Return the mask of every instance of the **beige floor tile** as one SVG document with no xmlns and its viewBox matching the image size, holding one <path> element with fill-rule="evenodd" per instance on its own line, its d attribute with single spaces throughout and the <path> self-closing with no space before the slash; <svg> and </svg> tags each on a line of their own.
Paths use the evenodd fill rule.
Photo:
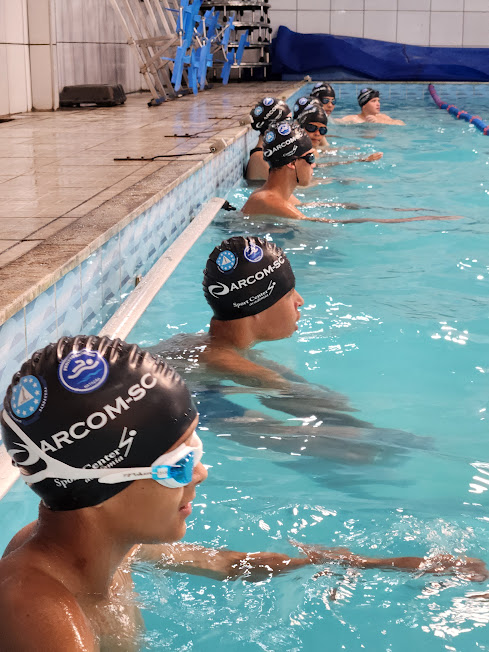
<svg viewBox="0 0 489 652">
<path fill-rule="evenodd" d="M 25 239 L 28 240 L 44 240 L 52 236 L 71 224 L 77 220 L 74 218 L 63 218 L 65 217 L 53 220 L 33 233 Z M 0 240 L 0 247 L 2 242 L 4 242 Z"/>
<path fill-rule="evenodd" d="M 7 240 L 21 240 L 27 237 L 39 229 L 50 223 L 53 220 L 49 218 L 25 218 L 21 219 L 11 218 L 0 218 L 0 227 L 3 239 Z"/>
<path fill-rule="evenodd" d="M 19 258 L 42 242 L 42 240 L 37 241 L 33 240 L 31 241 L 23 241 L 0 253 L 0 268 L 4 267 L 8 264 Z"/>
<path fill-rule="evenodd" d="M 0 253 L 12 247 L 20 242 L 20 240 L 10 240 L 6 239 L 4 240 L 0 240 Z"/>
</svg>

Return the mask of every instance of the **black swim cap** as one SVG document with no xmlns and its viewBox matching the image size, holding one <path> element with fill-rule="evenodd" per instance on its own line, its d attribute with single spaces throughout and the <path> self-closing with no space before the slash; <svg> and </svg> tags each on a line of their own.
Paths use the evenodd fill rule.
<svg viewBox="0 0 489 652">
<path fill-rule="evenodd" d="M 273 243 L 259 237 L 237 236 L 224 241 L 212 251 L 208 259 L 204 273 L 203 286 L 206 299 L 214 313 L 214 317 L 219 320 L 235 320 L 260 313 L 273 305 L 295 287 L 295 278 L 285 253 Z"/>
<path fill-rule="evenodd" d="M 177 441 L 191 425 L 197 414 L 188 389 L 178 374 L 162 360 L 125 342 L 92 336 L 78 336 L 74 338 L 65 337 L 35 353 L 14 376 L 4 400 L 4 409 L 13 422 L 25 433 L 26 439 L 15 432 L 2 415 L 2 435 L 7 449 L 28 484 L 29 475 L 49 468 L 49 459 L 43 461 L 39 449 L 51 458 L 77 468 L 96 469 L 134 467 L 148 467 Z M 126 488 L 131 482 L 107 484 L 92 480 L 70 480 L 55 478 L 44 478 L 30 486 L 52 510 L 71 510 L 99 504 Z"/>
<path fill-rule="evenodd" d="M 301 126 L 314 122 L 321 123 L 327 126 L 328 122 L 327 116 L 320 102 L 313 99 L 306 105 L 298 107 L 297 115 L 294 109 L 294 119 L 295 117 Z"/>
<path fill-rule="evenodd" d="M 312 149 L 312 143 L 309 137 L 300 125 L 295 122 L 284 121 L 280 123 L 274 123 L 265 131 L 263 154 L 265 160 L 271 168 L 278 168 L 296 160 Z"/>
<path fill-rule="evenodd" d="M 270 97 L 266 97 L 261 100 L 252 110 L 250 114 L 252 119 L 252 128 L 257 131 L 264 134 L 271 122 L 284 120 L 290 115 L 290 109 L 286 103 L 282 100 Z"/>
<path fill-rule="evenodd" d="M 329 83 L 325 82 L 320 82 L 315 84 L 311 92 L 311 96 L 319 98 L 322 102 L 322 97 L 330 97 L 335 98 L 335 92 L 333 88 Z"/>
<path fill-rule="evenodd" d="M 380 92 L 376 90 L 369 88 L 363 88 L 358 95 L 358 103 L 360 107 L 362 107 L 374 98 L 380 98 Z"/>
</svg>

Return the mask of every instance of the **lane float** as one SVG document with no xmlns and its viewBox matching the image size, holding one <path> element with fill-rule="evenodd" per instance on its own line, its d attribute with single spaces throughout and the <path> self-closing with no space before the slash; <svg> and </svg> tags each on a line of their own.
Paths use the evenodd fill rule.
<svg viewBox="0 0 489 652">
<path fill-rule="evenodd" d="M 428 84 L 428 90 L 432 98 L 439 108 L 445 110 L 456 118 L 465 120 L 467 122 L 473 125 L 485 135 L 489 135 L 489 124 L 483 121 L 481 117 L 477 115 L 475 117 L 466 111 L 461 110 L 454 105 L 443 102 L 440 97 L 439 97 L 433 84 Z"/>
</svg>

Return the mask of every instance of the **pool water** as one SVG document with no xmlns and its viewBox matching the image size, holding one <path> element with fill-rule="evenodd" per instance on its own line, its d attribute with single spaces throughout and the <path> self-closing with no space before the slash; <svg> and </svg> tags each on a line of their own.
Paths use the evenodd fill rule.
<svg viewBox="0 0 489 652">
<path fill-rule="evenodd" d="M 304 379 L 343 394 L 357 411 L 351 415 L 373 425 L 356 429 L 353 438 L 323 439 L 314 456 L 292 455 L 293 439 L 272 442 L 265 432 L 249 436 L 246 410 L 257 410 L 289 427 L 321 429 L 317 414 L 295 419 L 276 400 L 270 408 L 269 393 L 235 387 L 210 407 L 206 391 L 187 374 L 202 415 L 200 430 L 206 451 L 204 461 L 211 466 L 207 482 L 199 488 L 185 540 L 243 551 L 267 550 L 299 555 L 289 540 L 350 548 L 353 552 L 377 557 L 447 553 L 479 557 L 489 563 L 488 473 L 482 463 L 488 462 L 486 413 L 489 394 L 488 329 L 489 138 L 437 108 L 428 96 L 412 104 L 384 101 L 381 110 L 408 122 L 405 128 L 378 125 L 330 126 L 330 143 L 361 150 L 347 150 L 328 161 L 382 150 L 381 161 L 317 169 L 314 175 L 327 183 L 296 191 L 298 198 L 308 202 L 352 202 L 364 207 L 354 211 L 316 206 L 303 209 L 307 216 L 345 218 L 389 218 L 421 215 L 463 215 L 461 220 L 402 223 L 326 224 L 270 218 L 260 220 L 227 211 L 219 214 L 156 297 L 128 339 L 148 347 L 177 334 L 206 331 L 211 316 L 199 283 L 208 253 L 226 236 L 246 233 L 266 235 L 287 251 L 304 301 L 298 332 L 291 338 L 255 347 L 267 358 L 279 361 Z M 206 652 L 231 648 L 237 651 L 358 651 L 387 652 L 488 650 L 489 600 L 476 599 L 473 594 L 489 592 L 489 583 L 472 583 L 459 576 L 433 576 L 392 571 L 347 569 L 330 564 L 326 573 L 312 566 L 259 582 L 222 582 L 139 566 L 134 575 L 147 630 L 143 649 Z M 4 545 L 20 525 L 35 517 L 36 501 L 19 482 L 0 504 Z M 227 197 L 230 203 L 240 208 L 251 191 L 244 183 Z M 474 113 L 487 110 L 489 102 L 479 96 L 477 103 L 453 102 Z M 244 414 L 234 430 L 226 415 Z M 394 212 L 394 208 L 419 208 L 434 211 Z M 354 107 L 339 104 L 336 113 L 340 116 Z"/>
</svg>

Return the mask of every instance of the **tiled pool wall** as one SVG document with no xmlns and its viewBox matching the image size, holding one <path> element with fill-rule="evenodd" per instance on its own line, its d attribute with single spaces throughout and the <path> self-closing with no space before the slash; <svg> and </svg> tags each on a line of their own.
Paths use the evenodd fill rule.
<svg viewBox="0 0 489 652">
<path fill-rule="evenodd" d="M 256 134 L 248 131 L 175 187 L 150 208 L 146 210 L 82 262 L 0 326 L 0 394 L 2 398 L 13 375 L 33 352 L 64 335 L 85 334 L 96 334 L 135 286 L 135 277 L 148 272 L 162 254 L 182 232 L 208 200 L 214 196 L 226 196 L 231 187 L 241 179 L 248 152 L 256 140 Z"/>
</svg>

